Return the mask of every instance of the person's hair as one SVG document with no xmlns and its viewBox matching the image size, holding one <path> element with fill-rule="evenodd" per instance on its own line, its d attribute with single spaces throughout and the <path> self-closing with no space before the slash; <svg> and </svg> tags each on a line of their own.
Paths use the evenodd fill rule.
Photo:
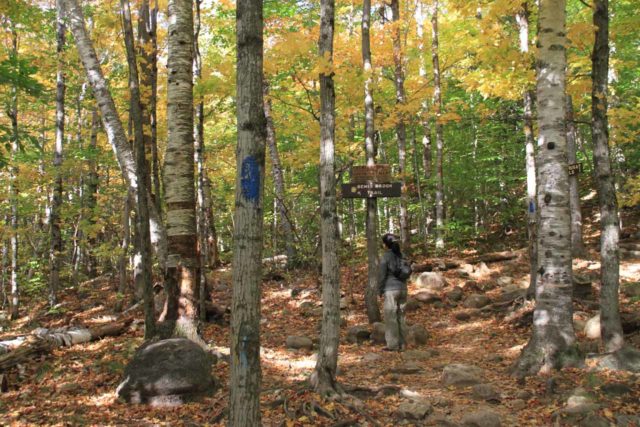
<svg viewBox="0 0 640 427">
<path fill-rule="evenodd" d="M 382 241 L 386 247 L 399 257 L 402 257 L 401 251 L 399 243 L 399 237 L 391 233 L 387 233 L 382 236 Z"/>
</svg>

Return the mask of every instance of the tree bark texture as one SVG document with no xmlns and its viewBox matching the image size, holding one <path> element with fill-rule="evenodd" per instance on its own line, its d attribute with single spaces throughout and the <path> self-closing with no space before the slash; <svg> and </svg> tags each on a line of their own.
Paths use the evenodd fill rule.
<svg viewBox="0 0 640 427">
<path fill-rule="evenodd" d="M 284 239 L 287 257 L 287 265 L 289 268 L 295 265 L 297 255 L 294 243 L 293 225 L 291 223 L 289 213 L 285 203 L 285 193 L 284 176 L 277 145 L 275 126 L 273 119 L 271 99 L 269 97 L 269 85 L 266 81 L 264 84 L 264 111 L 267 127 L 267 136 L 266 143 L 268 148 L 272 166 L 272 171 L 275 190 L 277 216 L 279 216 L 283 229 Z"/>
<path fill-rule="evenodd" d="M 63 246 L 60 225 L 60 210 L 62 202 L 62 173 L 61 169 L 63 157 L 63 149 L 65 114 L 65 88 L 64 63 L 65 27 L 62 0 L 56 0 L 56 43 L 57 63 L 56 86 L 56 120 L 55 143 L 53 160 L 54 176 L 50 215 L 50 241 L 49 264 L 50 269 L 49 280 L 49 305 L 53 307 L 56 303 L 56 294 L 59 287 L 60 259 Z"/>
<path fill-rule="evenodd" d="M 83 14 L 77 0 L 62 0 L 64 5 L 68 20 L 68 24 L 75 40 L 79 56 L 87 73 L 88 78 L 101 113 L 102 122 L 110 144 L 115 154 L 124 179 L 132 193 L 137 194 L 138 186 L 134 156 L 128 141 L 114 102 L 105 79 L 93 45 L 85 27 Z M 166 263 L 166 233 L 155 205 L 150 202 L 149 208 L 151 240 L 155 247 L 161 266 Z M 147 198 L 152 198 L 147 192 Z"/>
<path fill-rule="evenodd" d="M 84 181 L 86 187 L 84 191 L 84 196 L 86 200 L 84 204 L 86 209 L 89 213 L 87 218 L 91 226 L 95 224 L 95 211 L 97 204 L 97 198 L 99 182 L 98 167 L 98 163 L 96 158 L 97 150 L 97 141 L 100 119 L 95 104 L 92 110 L 92 119 L 89 147 L 92 154 L 89 158 L 88 173 Z M 93 251 L 97 246 L 97 241 L 96 237 L 91 235 L 88 239 L 88 247 L 87 255 L 85 259 L 87 272 L 90 277 L 94 277 L 97 273 L 97 269 L 96 260 Z"/>
<path fill-rule="evenodd" d="M 519 376 L 531 375 L 548 372 L 552 369 L 570 365 L 576 362 L 574 345 L 575 339 L 572 317 L 572 272 L 568 173 L 566 161 L 565 102 L 566 37 L 565 30 L 565 0 L 540 0 L 538 33 L 539 45 L 537 75 L 537 103 L 539 131 L 536 162 L 537 170 L 538 240 L 539 255 L 536 291 L 536 306 L 534 311 L 532 336 L 514 367 L 514 373 Z"/>
<path fill-rule="evenodd" d="M 584 245 L 582 227 L 582 219 L 578 180 L 578 174 L 569 175 L 570 200 L 571 218 L 571 230 L 572 256 L 575 258 L 582 258 L 586 256 L 586 250 Z M 566 112 L 567 154 L 568 164 L 575 164 L 577 161 L 576 157 L 577 131 L 574 120 L 573 106 L 571 96 L 566 95 Z"/>
<path fill-rule="evenodd" d="M 140 90 L 129 0 L 121 0 L 121 11 L 127 61 L 129 69 L 130 110 L 134 131 L 134 145 L 136 152 L 136 177 L 138 185 L 138 191 L 136 195 L 136 228 L 137 248 L 138 252 L 134 257 L 135 262 L 134 275 L 136 290 L 141 291 L 145 316 L 145 338 L 149 339 L 155 335 L 154 297 L 153 293 L 151 265 L 152 265 L 149 220 L 148 194 L 150 181 L 145 153 L 145 138 L 143 126 L 143 113 Z"/>
<path fill-rule="evenodd" d="M 372 85 L 373 81 L 373 73 L 371 55 L 370 36 L 371 14 L 371 0 L 363 0 L 362 34 L 362 47 L 363 65 L 365 77 L 364 97 L 365 117 L 365 151 L 367 167 L 375 165 L 376 149 L 374 143 L 375 128 L 374 123 L 374 105 Z M 379 262 L 378 257 L 378 231 L 377 198 L 367 198 L 366 203 L 366 225 L 368 268 L 368 280 L 365 295 L 366 310 L 369 323 L 381 321 L 381 316 L 378 301 L 377 271 Z"/>
<path fill-rule="evenodd" d="M 441 75 L 439 61 L 439 42 L 438 19 L 438 14 L 439 0 L 434 1 L 432 13 L 432 58 L 434 78 L 434 107 L 436 119 L 435 128 L 436 126 L 436 195 L 435 199 L 436 205 L 436 250 L 444 250 L 444 191 L 443 168 L 444 130 L 441 120 L 442 110 L 442 98 Z"/>
<path fill-rule="evenodd" d="M 250 427 L 261 425 L 260 400 L 261 370 L 260 365 L 260 286 L 262 277 L 263 207 L 266 126 L 263 99 L 263 17 L 261 0 L 238 0 L 236 10 L 237 54 L 237 114 L 237 137 L 236 162 L 237 168 L 234 223 L 233 283 L 231 326 L 231 376 L 229 425 L 235 427 L 245 426 Z"/>
<path fill-rule="evenodd" d="M 608 121 L 607 117 L 608 103 L 607 97 L 608 91 L 609 44 L 608 27 L 609 23 L 608 0 L 594 0 L 593 22 L 596 30 L 592 59 L 592 127 L 593 154 L 596 177 L 596 183 L 600 208 L 601 224 L 600 250 L 601 262 L 601 276 L 600 311 L 602 340 L 606 351 L 611 352 L 621 349 L 624 344 L 624 339 L 620 319 L 618 294 L 619 284 L 619 246 L 620 224 L 615 187 L 614 175 L 612 171 L 608 140 Z"/>
<path fill-rule="evenodd" d="M 312 385 L 321 394 L 332 394 L 336 392 L 336 379 L 340 326 L 340 268 L 338 258 L 338 250 L 339 240 L 337 228 L 338 221 L 337 214 L 335 167 L 335 90 L 333 78 L 333 70 L 320 74 L 320 147 L 320 199 L 322 259 L 322 289 L 323 315 L 319 349 L 316 366 L 311 378 Z M 333 42 L 334 36 L 335 0 L 321 0 L 321 6 L 319 46 L 319 56 L 333 64 Z"/>
<path fill-rule="evenodd" d="M 168 55 L 167 60 L 168 76 L 167 109 L 168 139 L 164 165 L 164 184 L 166 204 L 166 214 L 168 253 L 167 270 L 165 277 L 165 288 L 168 292 L 165 320 L 176 321 L 173 334 L 197 340 L 199 288 L 198 284 L 199 261 L 197 253 L 196 200 L 195 195 L 194 152 L 193 69 L 194 29 L 192 0 L 170 0 L 169 4 Z"/>
<path fill-rule="evenodd" d="M 402 22 L 400 19 L 400 11 L 399 0 L 392 0 L 391 4 L 393 27 L 393 47 L 394 69 L 394 77 L 396 96 L 396 111 L 397 117 L 396 132 L 398 144 L 398 172 L 402 185 L 402 191 L 400 199 L 400 213 L 399 218 L 401 246 L 404 252 L 408 253 L 410 249 L 410 240 L 406 186 L 406 118 L 403 110 L 406 100 L 404 85 L 405 75 L 404 77 L 401 31 Z"/>
<path fill-rule="evenodd" d="M 18 272 L 19 243 L 18 228 L 18 190 L 16 181 L 19 173 L 17 158 L 19 150 L 18 106 L 18 89 L 14 87 L 12 90 L 11 101 L 7 114 L 10 118 L 12 130 L 11 139 L 11 149 L 9 177 L 10 218 L 11 274 L 10 278 L 11 298 L 10 318 L 15 321 L 19 316 L 20 295 L 19 291 Z M 12 25 L 12 47 L 13 55 L 17 56 L 18 52 L 18 34 Z"/>
</svg>

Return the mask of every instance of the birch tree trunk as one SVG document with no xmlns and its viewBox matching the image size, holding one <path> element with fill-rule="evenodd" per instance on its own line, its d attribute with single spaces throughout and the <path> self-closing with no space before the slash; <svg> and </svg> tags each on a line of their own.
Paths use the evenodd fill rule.
<svg viewBox="0 0 640 427">
<path fill-rule="evenodd" d="M 183 336 L 198 342 L 199 261 L 197 253 L 196 204 L 194 180 L 194 153 L 193 70 L 194 27 L 192 6 L 192 0 L 170 0 L 168 8 L 169 29 L 167 66 L 168 70 L 167 114 L 168 138 L 164 167 L 164 184 L 167 213 L 168 259 L 164 285 L 167 292 L 165 320 L 175 321 L 174 336 Z"/>
<path fill-rule="evenodd" d="M 401 30 L 402 21 L 400 19 L 400 15 L 399 0 L 391 0 L 391 5 L 393 25 L 393 48 L 394 70 L 396 97 L 397 118 L 396 131 L 398 142 L 398 172 L 402 185 L 402 191 L 400 199 L 400 211 L 399 220 L 401 245 L 404 253 L 410 253 L 410 238 L 407 203 L 408 204 L 406 189 L 406 132 L 405 115 L 402 109 L 406 101 L 404 85 L 403 55 L 402 51 Z"/>
<path fill-rule="evenodd" d="M 540 253 L 532 336 L 514 366 L 514 375 L 519 376 L 534 375 L 538 373 L 549 373 L 551 369 L 578 364 L 572 317 L 572 273 L 568 173 L 566 162 L 565 104 L 564 100 L 566 57 L 565 0 L 541 0 L 539 11 L 537 75 L 537 106 L 539 127 L 537 165 L 538 245 Z"/>
<path fill-rule="evenodd" d="M 50 214 L 50 241 L 49 264 L 50 268 L 48 301 L 52 308 L 56 303 L 56 294 L 59 287 L 60 261 L 60 256 L 62 249 L 62 239 L 60 227 L 60 210 L 62 202 L 62 173 L 61 168 L 62 164 L 65 116 L 65 89 L 64 62 L 65 28 L 62 0 L 56 0 L 56 43 L 57 63 L 56 86 L 56 126 L 53 165 L 55 174 Z"/>
<path fill-rule="evenodd" d="M 262 0 L 238 0 L 236 11 L 237 55 L 237 137 L 236 162 L 237 168 L 234 222 L 233 280 L 231 322 L 231 379 L 229 425 L 235 427 L 245 426 L 251 427 L 261 425 L 260 400 L 261 369 L 260 364 L 260 289 L 262 276 L 263 214 L 264 173 L 266 128 L 266 120 L 264 116 L 263 91 L 263 25 Z"/>
<path fill-rule="evenodd" d="M 570 199 L 571 221 L 572 258 L 584 258 L 586 255 L 586 250 L 584 245 L 582 229 L 582 219 L 578 181 L 578 174 L 569 176 Z M 574 164 L 577 162 L 576 155 L 576 146 L 577 132 L 574 120 L 573 106 L 571 96 L 567 94 L 566 99 L 566 110 L 567 156 L 568 164 Z"/>
<path fill-rule="evenodd" d="M 74 37 L 79 56 L 87 73 L 88 78 L 101 113 L 102 122 L 110 144 L 116 156 L 122 175 L 131 192 L 135 195 L 138 190 L 138 185 L 134 157 L 105 78 L 90 38 L 85 27 L 83 14 L 77 0 L 62 0 L 67 16 L 70 29 Z M 162 267 L 166 262 L 166 233 L 155 205 L 150 202 L 149 209 L 151 239 Z M 151 196 L 147 193 L 149 201 Z"/>
<path fill-rule="evenodd" d="M 18 107 L 18 91 L 15 86 L 12 90 L 12 96 L 10 106 L 7 113 L 10 119 L 12 128 L 11 141 L 11 150 L 9 174 L 9 180 L 10 218 L 11 274 L 10 278 L 11 300 L 10 316 L 11 320 L 16 320 L 19 316 L 19 306 L 20 302 L 19 295 L 18 270 L 19 245 L 18 226 L 18 190 L 16 181 L 18 176 L 19 170 L 17 163 L 17 156 L 19 148 Z M 12 38 L 12 47 L 13 55 L 17 56 L 18 52 L 18 36 L 16 31 L 12 24 L 11 28 Z"/>
<path fill-rule="evenodd" d="M 279 216 L 283 227 L 286 252 L 287 256 L 287 267 L 290 268 L 295 265 L 297 255 L 294 243 L 293 227 L 290 220 L 288 211 L 285 204 L 285 192 L 283 171 L 277 147 L 277 142 L 274 124 L 272 114 L 271 100 L 269 97 L 269 85 L 266 81 L 264 84 L 264 112 L 266 120 L 267 130 L 267 137 L 266 142 L 269 152 L 272 165 L 272 171 L 275 190 L 277 216 Z"/>
<path fill-rule="evenodd" d="M 85 204 L 88 214 L 88 220 L 91 225 L 95 225 L 95 210 L 97 202 L 97 196 L 99 181 L 98 170 L 98 166 L 96 158 L 97 150 L 97 139 L 100 121 L 96 105 L 92 111 L 92 120 L 90 138 L 89 142 L 91 154 L 88 167 L 89 171 L 84 182 L 86 186 L 84 193 L 86 200 Z M 96 268 L 96 260 L 93 252 L 97 244 L 97 239 L 91 234 L 88 239 L 88 247 L 87 255 L 85 259 L 87 272 L 90 277 L 95 277 L 97 273 Z"/>
<path fill-rule="evenodd" d="M 362 51 L 365 80 L 364 94 L 365 120 L 365 150 L 367 167 L 375 165 L 375 154 L 374 137 L 375 133 L 374 118 L 374 105 L 372 88 L 373 76 L 370 41 L 371 7 L 371 0 L 363 0 L 362 34 Z M 365 302 L 369 323 L 381 321 L 381 316 L 378 303 L 378 292 L 377 273 L 379 261 L 378 256 L 378 231 L 377 198 L 366 198 L 366 205 L 367 210 L 366 217 L 367 254 L 368 258 L 368 280 L 365 295 Z"/>
<path fill-rule="evenodd" d="M 333 78 L 334 70 L 326 70 L 320 74 L 320 147 L 320 195 L 322 255 L 322 290 L 323 312 L 322 325 L 317 362 L 311 378 L 311 385 L 323 396 L 337 393 L 336 376 L 340 327 L 340 268 L 338 258 L 339 239 L 337 229 L 337 213 L 335 167 L 335 91 Z M 333 42 L 334 36 L 335 0 L 321 0 L 320 33 L 318 45 L 319 55 L 333 65 Z"/>
<path fill-rule="evenodd" d="M 525 140 L 525 162 L 527 202 L 527 220 L 528 248 L 530 264 L 530 280 L 527 294 L 529 298 L 535 296 L 537 272 L 537 263 L 538 255 L 536 230 L 537 232 L 536 185 L 535 148 L 533 126 L 533 97 L 531 91 L 527 88 L 523 93 L 524 119 L 523 125 Z M 516 15 L 516 20 L 519 30 L 520 50 L 528 64 L 529 48 L 529 14 L 527 2 L 523 2 L 521 10 Z"/>
<path fill-rule="evenodd" d="M 134 145 L 136 149 L 136 177 L 138 185 L 138 191 L 136 195 L 136 233 L 138 253 L 134 254 L 134 275 L 136 290 L 142 292 L 143 304 L 145 316 L 145 339 L 151 339 L 155 334 L 155 320 L 151 265 L 152 264 L 149 219 L 148 197 L 150 180 L 147 171 L 147 162 L 145 154 L 145 140 L 143 126 L 143 114 L 135 49 L 129 0 L 120 0 L 126 54 L 129 71 L 130 107 L 134 130 Z"/>
<path fill-rule="evenodd" d="M 439 1 L 435 0 L 432 12 L 432 58 L 434 78 L 434 105 L 436 120 L 436 196 L 435 200 L 436 204 L 436 250 L 444 250 L 444 194 L 443 171 L 443 157 L 444 135 L 443 125 L 440 120 L 442 113 L 442 99 L 441 76 L 439 62 L 439 48 L 438 13 Z"/>
<path fill-rule="evenodd" d="M 608 128 L 607 109 L 609 53 L 608 26 L 609 22 L 608 7 L 608 0 L 594 0 L 593 22 L 596 30 L 592 59 L 592 124 L 593 153 L 601 221 L 600 253 L 601 259 L 601 275 L 600 310 L 602 341 L 607 352 L 615 352 L 624 346 L 624 338 L 620 320 L 618 293 L 619 287 L 619 244 L 620 224 L 616 195 L 614 176 L 612 172 L 608 140 Z"/>
</svg>

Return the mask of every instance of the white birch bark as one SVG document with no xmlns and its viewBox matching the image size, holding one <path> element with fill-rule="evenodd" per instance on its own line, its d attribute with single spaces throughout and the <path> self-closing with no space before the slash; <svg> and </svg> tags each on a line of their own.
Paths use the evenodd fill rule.
<svg viewBox="0 0 640 427">
<path fill-rule="evenodd" d="M 444 191 L 443 168 L 444 130 L 442 122 L 440 120 L 442 113 L 442 98 L 441 75 L 439 61 L 439 44 L 438 15 L 439 1 L 437 0 L 433 3 L 432 14 L 432 57 L 434 80 L 434 105 L 436 121 L 436 195 L 435 199 L 436 207 L 436 250 L 444 250 Z"/>
</svg>

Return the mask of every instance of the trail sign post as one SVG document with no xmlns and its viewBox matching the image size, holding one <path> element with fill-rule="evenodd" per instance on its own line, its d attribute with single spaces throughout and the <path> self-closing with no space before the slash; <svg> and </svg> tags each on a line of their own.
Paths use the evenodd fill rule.
<svg viewBox="0 0 640 427">
<path fill-rule="evenodd" d="M 342 184 L 342 196 L 345 198 L 367 198 L 390 197 L 400 197 L 402 190 L 402 182 L 391 182 L 391 167 L 387 164 L 380 164 L 371 166 L 354 166 L 351 173 L 353 182 Z"/>
</svg>

